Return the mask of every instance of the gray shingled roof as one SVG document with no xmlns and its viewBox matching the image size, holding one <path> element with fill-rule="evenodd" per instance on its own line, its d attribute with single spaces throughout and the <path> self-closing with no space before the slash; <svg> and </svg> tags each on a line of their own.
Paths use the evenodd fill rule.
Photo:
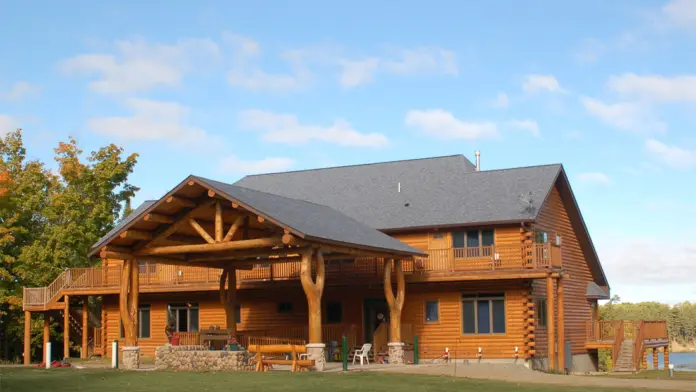
<svg viewBox="0 0 696 392">
<path fill-rule="evenodd" d="M 610 299 L 609 293 L 602 288 L 594 282 L 588 282 L 586 290 L 586 297 L 593 299 L 601 299 L 603 300 Z"/>
<path fill-rule="evenodd" d="M 279 173 L 247 176 L 234 184 L 243 187 L 325 205 L 340 211 L 351 217 L 372 227 L 382 230 L 437 226 L 534 220 L 541 205 L 552 188 L 561 168 L 561 164 L 476 172 L 472 164 L 461 155 L 453 156 Z M 531 209 L 520 199 L 520 195 L 532 200 Z"/>
<path fill-rule="evenodd" d="M 307 237 L 316 239 L 342 243 L 413 254 L 424 254 L 423 252 L 393 238 L 330 207 L 306 201 L 299 200 L 194 176 L 193 178 L 231 199 L 256 210 L 260 213 L 293 229 Z"/>
</svg>

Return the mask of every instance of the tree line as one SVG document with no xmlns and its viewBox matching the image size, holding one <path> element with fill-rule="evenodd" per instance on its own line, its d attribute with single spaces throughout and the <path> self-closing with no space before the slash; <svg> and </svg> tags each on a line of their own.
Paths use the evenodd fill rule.
<svg viewBox="0 0 696 392">
<path fill-rule="evenodd" d="M 116 224 L 118 220 L 130 211 L 130 202 L 138 188 L 127 182 L 137 162 L 138 154 L 126 155 L 121 147 L 110 144 L 85 155 L 74 138 L 69 138 L 54 149 L 54 164 L 50 165 L 37 159 L 32 159 L 24 143 L 22 129 L 0 137 L 0 356 L 5 361 L 18 361 L 22 356 L 24 320 L 22 309 L 22 287 L 47 287 L 64 269 L 93 266 L 96 262 L 86 257 L 90 247 Z M 32 318 L 33 346 L 37 352 L 41 348 L 43 321 L 42 316 Z M 59 322 L 52 324 L 52 337 L 61 339 L 62 331 Z"/>
</svg>

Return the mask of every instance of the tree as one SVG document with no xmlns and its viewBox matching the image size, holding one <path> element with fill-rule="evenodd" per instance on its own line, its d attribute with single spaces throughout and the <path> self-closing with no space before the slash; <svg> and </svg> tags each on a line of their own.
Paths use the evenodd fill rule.
<svg viewBox="0 0 696 392">
<path fill-rule="evenodd" d="M 0 138 L 0 318 L 0 331 L 6 344 L 2 346 L 6 360 L 9 352 L 21 352 L 9 346 L 20 344 L 24 320 L 21 316 L 21 290 L 23 286 L 37 287 L 47 285 L 66 268 L 91 266 L 91 262 L 87 257 L 90 247 L 111 228 L 120 216 L 124 205 L 128 204 L 138 189 L 127 182 L 137 162 L 137 153 L 125 156 L 122 148 L 112 144 L 103 147 L 83 159 L 77 141 L 71 138 L 65 143 L 61 143 L 54 151 L 58 170 L 52 173 L 43 162 L 27 159 L 26 149 L 23 143 L 21 129 Z"/>
</svg>

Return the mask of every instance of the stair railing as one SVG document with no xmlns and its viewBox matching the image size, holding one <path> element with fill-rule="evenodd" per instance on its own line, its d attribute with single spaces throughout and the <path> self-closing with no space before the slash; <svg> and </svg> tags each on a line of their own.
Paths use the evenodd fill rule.
<svg viewBox="0 0 696 392">
<path fill-rule="evenodd" d="M 616 321 L 615 334 L 615 338 L 612 353 L 612 367 L 616 367 L 617 362 L 618 358 L 624 339 L 624 321 Z"/>
<path fill-rule="evenodd" d="M 643 356 L 643 352 L 645 349 L 645 331 L 644 320 L 639 321 L 634 323 L 634 338 L 633 361 L 633 365 L 636 370 L 640 369 L 640 365 L 642 361 Z"/>
</svg>

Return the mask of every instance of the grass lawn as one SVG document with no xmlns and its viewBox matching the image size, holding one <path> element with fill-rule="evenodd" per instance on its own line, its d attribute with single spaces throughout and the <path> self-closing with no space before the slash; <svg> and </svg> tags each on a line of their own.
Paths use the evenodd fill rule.
<svg viewBox="0 0 696 392">
<path fill-rule="evenodd" d="M 611 377 L 619 378 L 640 379 L 665 380 L 685 380 L 689 381 L 691 380 L 696 381 L 696 372 L 685 371 L 681 371 L 675 370 L 674 377 L 670 378 L 669 375 L 669 371 L 661 370 L 650 370 L 646 371 L 642 371 L 638 373 L 613 373 L 606 376 Z"/>
<path fill-rule="evenodd" d="M 505 391 L 540 392 L 561 391 L 565 392 L 596 391 L 629 391 L 629 389 L 596 388 L 510 383 L 435 376 L 387 374 L 375 373 L 326 373 L 322 374 L 273 372 L 269 373 L 215 373 L 129 372 L 109 370 L 41 369 L 13 368 L 0 368 L 0 392 L 34 392 L 45 391 L 60 392 L 64 391 L 107 392 L 125 391 L 129 392 L 156 391 L 177 392 L 240 391 L 261 391 L 265 392 L 284 391 L 322 392 L 327 391 L 390 391 L 419 392 L 448 390 L 453 391 L 470 391 L 501 392 Z"/>
</svg>

